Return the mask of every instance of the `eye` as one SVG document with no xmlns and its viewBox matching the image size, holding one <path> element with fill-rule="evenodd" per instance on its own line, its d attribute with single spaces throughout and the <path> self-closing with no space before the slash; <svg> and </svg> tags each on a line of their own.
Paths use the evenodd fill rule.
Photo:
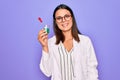
<svg viewBox="0 0 120 80">
<path fill-rule="evenodd" d="M 65 15 L 65 18 L 69 18 L 71 16 L 69 15 Z"/>
<path fill-rule="evenodd" d="M 61 20 L 63 18 L 61 17 L 56 17 L 57 20 Z"/>
</svg>

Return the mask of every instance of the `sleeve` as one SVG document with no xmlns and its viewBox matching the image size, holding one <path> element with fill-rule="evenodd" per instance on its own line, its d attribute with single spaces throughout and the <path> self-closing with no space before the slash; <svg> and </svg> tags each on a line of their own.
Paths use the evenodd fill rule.
<svg viewBox="0 0 120 80">
<path fill-rule="evenodd" d="M 87 48 L 88 46 L 87 51 L 87 80 L 98 80 L 98 72 L 97 68 L 98 64 L 95 53 L 92 43 L 90 39 L 88 39 L 88 44 Z"/>
<path fill-rule="evenodd" d="M 51 75 L 51 61 L 50 54 L 45 52 L 46 51 L 42 51 L 42 55 L 39 67 L 40 67 L 41 71 L 48 77 L 52 76 Z"/>
</svg>

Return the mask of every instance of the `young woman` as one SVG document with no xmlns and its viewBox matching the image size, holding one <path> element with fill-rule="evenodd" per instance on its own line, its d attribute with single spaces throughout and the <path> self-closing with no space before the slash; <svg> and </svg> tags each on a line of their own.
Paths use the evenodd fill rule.
<svg viewBox="0 0 120 80">
<path fill-rule="evenodd" d="M 73 12 L 67 5 L 61 4 L 55 8 L 53 15 L 53 26 L 55 34 L 56 35 L 49 39 L 48 40 L 48 36 L 45 30 L 40 30 L 38 37 L 38 39 L 42 46 L 42 55 L 40 63 L 40 68 L 43 73 L 47 76 L 50 77 L 51 75 L 51 80 L 98 80 L 98 74 L 97 65 L 98 65 L 95 53 L 90 38 L 86 36 L 81 34 L 78 30 Z"/>
</svg>

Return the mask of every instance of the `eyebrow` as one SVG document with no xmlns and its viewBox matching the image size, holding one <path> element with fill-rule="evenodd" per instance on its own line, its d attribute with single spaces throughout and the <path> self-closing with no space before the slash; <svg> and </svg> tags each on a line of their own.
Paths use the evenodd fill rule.
<svg viewBox="0 0 120 80">
<path fill-rule="evenodd" d="M 58 17 L 64 17 L 66 15 L 72 15 L 70 14 L 66 14 L 63 16 L 55 16 Z"/>
</svg>

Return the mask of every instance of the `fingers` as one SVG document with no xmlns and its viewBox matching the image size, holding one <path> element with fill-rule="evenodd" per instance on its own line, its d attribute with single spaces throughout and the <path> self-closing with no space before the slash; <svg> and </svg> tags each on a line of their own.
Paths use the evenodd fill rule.
<svg viewBox="0 0 120 80">
<path fill-rule="evenodd" d="M 46 39 L 49 37 L 48 36 L 45 30 L 44 29 L 40 30 L 40 31 L 38 35 L 38 39 L 41 43 L 42 42 Z"/>
<path fill-rule="evenodd" d="M 45 36 L 41 36 L 41 40 L 44 41 L 46 38 L 47 40 L 47 35 L 43 35 Z"/>
<path fill-rule="evenodd" d="M 40 29 L 39 35 L 43 36 L 45 33 L 46 33 L 44 29 L 42 29 L 41 31 Z"/>
</svg>

